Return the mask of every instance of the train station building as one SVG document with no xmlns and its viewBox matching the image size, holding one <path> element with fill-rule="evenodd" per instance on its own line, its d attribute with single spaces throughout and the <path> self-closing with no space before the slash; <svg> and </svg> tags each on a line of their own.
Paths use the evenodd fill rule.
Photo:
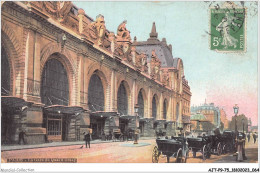
<svg viewBox="0 0 260 173">
<path fill-rule="evenodd" d="M 107 134 L 114 129 L 119 129 L 123 132 L 140 128 L 140 136 L 155 136 L 156 132 L 163 131 L 169 136 L 177 134 L 179 129 L 185 128 L 186 124 L 183 120 L 190 116 L 190 102 L 191 94 L 188 82 L 185 78 L 182 58 L 177 58 L 172 55 L 172 46 L 167 44 L 166 39 L 159 40 L 155 22 L 151 26 L 151 32 L 147 31 L 148 40 L 144 41 L 139 41 L 131 36 L 126 26 L 126 21 L 122 21 L 115 33 L 106 28 L 105 17 L 99 14 L 94 20 L 83 11 L 67 1 L 46 2 L 48 1 L 14 2 L 5 1 L 1 5 L 2 12 L 1 43 L 1 126 L 2 144 L 17 143 L 20 131 L 25 131 L 25 141 L 29 144 L 43 143 L 47 141 L 69 141 L 82 140 L 84 131 L 92 128 L 92 139 L 98 139 L 103 134 Z"/>
</svg>

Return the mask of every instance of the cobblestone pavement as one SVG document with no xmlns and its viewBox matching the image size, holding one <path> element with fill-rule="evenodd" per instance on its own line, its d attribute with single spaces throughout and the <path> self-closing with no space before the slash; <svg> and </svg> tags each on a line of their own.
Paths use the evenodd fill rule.
<svg viewBox="0 0 260 173">
<path fill-rule="evenodd" d="M 51 147 L 28 149 L 5 151 L 1 152 L 1 161 L 6 163 L 7 159 L 40 158 L 76 158 L 78 163 L 152 163 L 152 150 L 156 144 L 154 139 L 150 140 L 140 140 L 138 146 L 131 145 L 134 141 L 122 142 L 117 142 L 103 143 L 91 144 L 91 148 L 86 148 L 81 144 L 66 146 Z M 200 153 L 198 152 L 196 158 L 193 158 L 191 152 L 186 163 L 227 163 L 236 162 L 232 154 L 228 154 L 219 156 L 213 154 L 210 159 L 203 161 Z M 255 144 L 251 143 L 246 145 L 246 155 L 249 159 L 243 162 L 257 163 L 257 158 L 258 148 L 257 143 Z M 166 163 L 166 157 L 160 156 L 159 163 Z M 175 162 L 175 158 L 170 158 L 170 162 Z"/>
</svg>

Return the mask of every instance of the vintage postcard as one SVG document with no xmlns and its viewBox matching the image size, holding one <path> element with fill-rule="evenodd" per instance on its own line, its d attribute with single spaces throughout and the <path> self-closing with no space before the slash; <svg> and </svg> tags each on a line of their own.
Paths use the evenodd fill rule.
<svg viewBox="0 0 260 173">
<path fill-rule="evenodd" d="M 111 1 L 1 1 L 1 172 L 125 172 L 138 172 L 142 171 L 159 172 L 259 172 L 258 149 L 258 99 L 259 89 L 258 85 L 259 51 L 259 5 L 257 1 Z"/>
</svg>

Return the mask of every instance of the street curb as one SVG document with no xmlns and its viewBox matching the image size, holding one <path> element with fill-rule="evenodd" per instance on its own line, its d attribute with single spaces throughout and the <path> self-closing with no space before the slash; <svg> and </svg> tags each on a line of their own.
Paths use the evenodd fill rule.
<svg viewBox="0 0 260 173">
<path fill-rule="evenodd" d="M 64 144 L 66 143 L 58 145 L 42 146 L 37 146 L 37 145 L 36 143 L 34 148 L 34 146 L 26 148 L 20 148 L 6 149 L 2 149 L 2 145 L 1 148 L 1 152 L 10 151 L 20 150 L 35 149 L 41 148 L 56 147 L 67 146 L 78 145 L 82 145 L 84 146 L 85 144 L 83 140 L 82 143 L 83 144 L 78 143 Z M 92 144 L 98 144 L 105 143 L 109 143 L 122 142 L 120 141 L 98 141 L 100 142 L 89 143 Z M 142 140 L 148 140 L 157 139 L 155 138 L 152 138 L 148 139 L 139 139 Z M 19 144 L 18 146 L 20 146 Z M 26 146 L 25 144 L 24 146 Z"/>
</svg>

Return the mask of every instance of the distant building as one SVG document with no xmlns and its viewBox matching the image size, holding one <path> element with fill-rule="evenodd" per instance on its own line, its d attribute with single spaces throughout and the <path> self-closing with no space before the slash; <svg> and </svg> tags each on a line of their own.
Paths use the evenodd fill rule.
<svg viewBox="0 0 260 173">
<path fill-rule="evenodd" d="M 251 126 L 250 128 L 250 132 L 258 132 L 258 126 Z"/>
<path fill-rule="evenodd" d="M 199 106 L 192 106 L 191 108 L 191 112 L 196 113 L 198 112 L 204 115 L 208 121 L 212 123 L 215 127 L 220 127 L 220 112 L 219 108 L 214 106 L 214 103 L 207 104 L 205 100 L 205 103 L 203 105 Z"/>
<path fill-rule="evenodd" d="M 221 109 L 220 110 L 220 119 L 223 124 L 224 124 L 224 129 L 223 127 L 224 130 L 229 128 L 229 121 L 228 121 L 226 113 L 223 108 Z"/>
</svg>

